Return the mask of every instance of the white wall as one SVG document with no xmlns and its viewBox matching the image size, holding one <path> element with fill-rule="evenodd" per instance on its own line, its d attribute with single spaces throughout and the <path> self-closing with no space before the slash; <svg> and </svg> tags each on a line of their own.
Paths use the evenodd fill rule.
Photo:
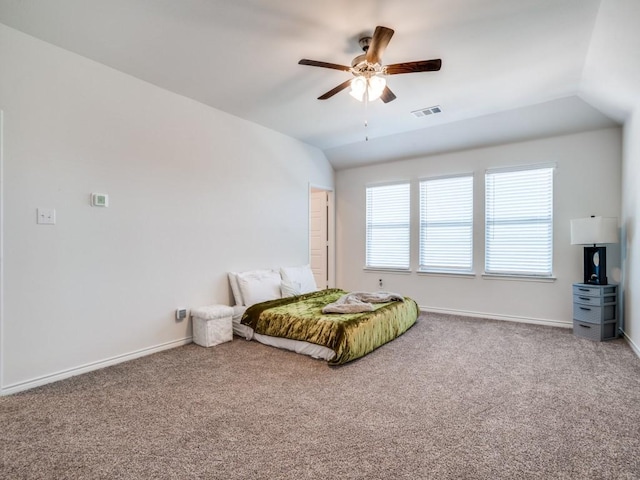
<svg viewBox="0 0 640 480">
<path fill-rule="evenodd" d="M 383 279 L 385 289 L 411 296 L 424 308 L 443 311 L 552 324 L 570 325 L 572 320 L 572 283 L 582 280 L 582 247 L 570 245 L 570 219 L 595 215 L 620 217 L 621 129 L 614 128 L 524 142 L 338 171 L 336 175 L 338 258 L 337 286 L 347 289 L 377 290 L 379 277 Z M 556 282 L 541 282 L 488 279 L 482 277 L 484 266 L 484 173 L 486 168 L 547 163 L 557 164 L 554 180 L 554 273 L 557 278 Z M 470 172 L 474 173 L 474 278 L 416 274 L 418 255 L 418 178 Z M 406 179 L 412 182 L 412 274 L 398 274 L 364 271 L 365 257 L 365 185 Z M 620 248 L 610 245 L 607 257 L 609 281 L 620 281 Z"/>
<path fill-rule="evenodd" d="M 0 389 L 7 393 L 190 340 L 190 321 L 175 322 L 173 309 L 231 301 L 226 271 L 308 263 L 308 201 L 309 183 L 333 187 L 333 171 L 321 151 L 280 134 L 171 93 L 0 25 L 0 110 L 4 111 L 4 171 L 2 190 L 4 217 L 3 294 Z M 56 208 L 56 226 L 35 225 L 37 207 Z M 110 208 L 91 208 L 88 202 L 91 191 L 110 194 Z"/>
<path fill-rule="evenodd" d="M 624 332 L 636 354 L 640 355 L 640 250 L 640 238 L 637 234 L 638 222 L 640 215 L 640 198 L 637 193 L 640 182 L 640 57 L 638 53 L 640 45 L 640 3 L 636 0 L 602 0 L 585 65 L 581 87 L 581 96 L 595 106 L 606 112 L 625 120 L 624 135 L 622 197 L 623 241 L 622 245 L 623 267 L 622 301 L 624 312 Z"/>
<path fill-rule="evenodd" d="M 640 89 L 640 59 L 637 52 L 640 47 L 640 30 L 637 26 L 640 22 L 640 2 L 636 0 L 601 0 L 601 3 L 584 67 L 580 88 L 580 95 L 594 106 L 621 121 L 634 109 L 639 99 Z"/>
<path fill-rule="evenodd" d="M 640 104 L 624 125 L 624 150 L 622 195 L 623 243 L 623 257 L 624 279 L 623 288 L 624 332 L 636 352 L 640 357 L 640 235 L 638 231 L 640 215 L 640 196 L 637 191 L 640 184 Z"/>
</svg>

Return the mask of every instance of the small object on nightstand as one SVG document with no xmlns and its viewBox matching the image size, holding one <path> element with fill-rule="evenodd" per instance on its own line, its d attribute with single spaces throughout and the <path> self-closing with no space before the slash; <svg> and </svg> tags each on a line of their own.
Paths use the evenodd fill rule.
<svg viewBox="0 0 640 480">
<path fill-rule="evenodd" d="M 618 334 L 617 293 L 617 285 L 610 284 L 606 285 L 595 285 L 576 282 L 573 286 L 573 333 L 577 336 L 596 341 L 610 340 L 616 338 Z"/>
<path fill-rule="evenodd" d="M 233 308 L 225 305 L 211 305 L 194 309 L 191 313 L 193 321 L 193 342 L 201 346 L 208 347 L 233 340 L 233 328 L 232 324 Z"/>
</svg>

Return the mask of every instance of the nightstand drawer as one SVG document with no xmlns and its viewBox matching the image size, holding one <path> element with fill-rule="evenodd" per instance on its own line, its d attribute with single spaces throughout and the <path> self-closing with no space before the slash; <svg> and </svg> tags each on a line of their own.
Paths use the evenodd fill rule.
<svg viewBox="0 0 640 480">
<path fill-rule="evenodd" d="M 574 320 L 595 324 L 599 324 L 605 321 L 611 321 L 616 319 L 616 305 L 594 306 L 589 306 L 575 303 L 573 307 L 573 316 Z"/>
<path fill-rule="evenodd" d="M 616 295 L 616 285 L 598 286 L 592 286 L 585 284 L 573 284 L 573 295 L 590 296 L 613 295 Z"/>
<path fill-rule="evenodd" d="M 574 294 L 573 297 L 574 303 L 585 305 L 602 306 L 606 304 L 616 304 L 616 296 L 615 294 L 599 296 L 597 297 L 593 296 L 589 296 L 582 294 Z"/>
<path fill-rule="evenodd" d="M 600 341 L 615 338 L 616 336 L 616 322 L 612 322 L 603 324 L 595 324 L 583 322 L 574 319 L 573 324 L 573 331 L 574 335 L 594 341 Z"/>
</svg>

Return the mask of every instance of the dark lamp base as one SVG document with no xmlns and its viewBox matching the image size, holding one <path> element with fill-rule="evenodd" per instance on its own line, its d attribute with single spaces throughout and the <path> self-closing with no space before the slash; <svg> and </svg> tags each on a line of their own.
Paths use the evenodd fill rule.
<svg viewBox="0 0 640 480">
<path fill-rule="evenodd" d="M 584 247 L 584 284 L 607 285 L 608 281 L 606 275 L 606 247 Z"/>
</svg>

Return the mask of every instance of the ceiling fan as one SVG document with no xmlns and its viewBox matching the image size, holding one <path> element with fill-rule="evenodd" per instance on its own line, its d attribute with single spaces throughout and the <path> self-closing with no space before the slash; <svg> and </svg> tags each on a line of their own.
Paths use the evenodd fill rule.
<svg viewBox="0 0 640 480">
<path fill-rule="evenodd" d="M 317 98 L 323 101 L 333 96 L 351 85 L 351 95 L 361 101 L 365 100 L 372 101 L 379 98 L 385 103 L 393 101 L 396 97 L 386 84 L 384 76 L 389 75 L 430 71 L 438 71 L 441 67 L 441 59 L 437 59 L 399 63 L 388 65 L 381 65 L 381 58 L 395 30 L 382 26 L 377 26 L 372 37 L 364 37 L 359 40 L 359 44 L 365 53 L 354 58 L 350 67 L 342 65 L 306 59 L 301 59 L 298 64 L 334 69 L 352 73 L 355 78 L 346 81 Z"/>
</svg>

